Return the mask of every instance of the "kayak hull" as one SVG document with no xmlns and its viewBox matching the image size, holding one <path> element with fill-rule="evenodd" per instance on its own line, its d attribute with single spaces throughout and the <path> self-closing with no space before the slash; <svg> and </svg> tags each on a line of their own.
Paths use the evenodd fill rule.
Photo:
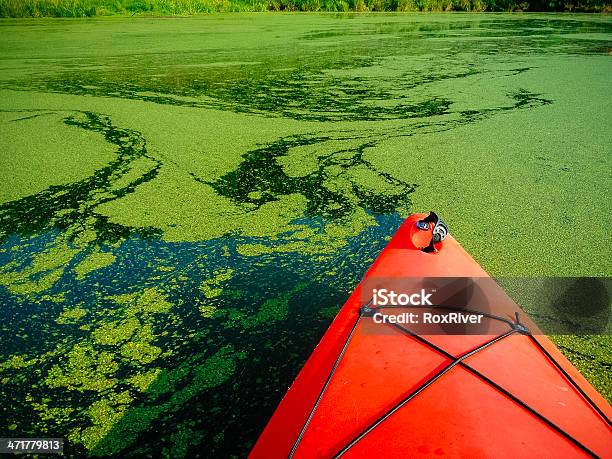
<svg viewBox="0 0 612 459">
<path fill-rule="evenodd" d="M 611 457 L 610 406 L 545 336 L 534 332 L 535 327 L 513 302 L 497 287 L 496 304 L 503 303 L 502 313 L 509 321 L 521 314 L 521 324 L 528 324 L 529 334 L 509 325 L 507 332 L 481 335 L 412 335 L 409 327 L 387 326 L 384 333 L 377 332 L 371 317 L 364 317 L 362 307 L 371 293 L 364 290 L 372 278 L 489 278 L 487 274 L 450 235 L 445 239 L 442 247 L 434 253 L 425 253 L 414 245 L 415 224 L 424 214 L 414 214 L 405 221 L 344 305 L 285 395 L 250 454 L 250 458 L 322 457 L 458 457 L 551 457 Z"/>
</svg>

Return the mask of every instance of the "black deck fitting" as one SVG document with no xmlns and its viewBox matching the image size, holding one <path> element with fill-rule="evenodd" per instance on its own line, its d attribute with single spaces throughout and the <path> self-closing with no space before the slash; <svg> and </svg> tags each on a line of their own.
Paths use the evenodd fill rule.
<svg viewBox="0 0 612 459">
<path fill-rule="evenodd" d="M 513 330 L 517 331 L 519 333 L 526 335 L 531 335 L 530 331 L 525 325 L 520 322 L 520 318 L 518 312 L 515 312 L 515 316 L 516 320 L 512 325 Z"/>
<path fill-rule="evenodd" d="M 369 305 L 365 305 L 360 308 L 360 315 L 366 317 L 372 317 L 376 312 L 376 310 L 375 309 L 368 306 Z"/>
</svg>

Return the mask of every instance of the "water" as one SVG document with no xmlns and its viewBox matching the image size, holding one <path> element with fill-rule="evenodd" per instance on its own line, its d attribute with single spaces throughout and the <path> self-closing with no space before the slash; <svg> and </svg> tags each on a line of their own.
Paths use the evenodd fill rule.
<svg viewBox="0 0 612 459">
<path fill-rule="evenodd" d="M 612 21 L 604 16 L 566 15 L 227 14 L 185 19 L 119 18 L 84 20 L 21 20 L 1 21 L 0 60 L 0 181 L 0 303 L 6 311 L 0 324 L 1 436 L 66 436 L 72 453 L 96 455 L 245 456 L 296 373 L 357 281 L 409 211 L 436 210 L 449 222 L 452 232 L 489 273 L 502 276 L 609 276 L 608 211 L 612 136 L 605 122 L 612 112 L 610 97 Z M 608 336 L 564 342 L 564 350 L 605 394 L 610 392 Z"/>
</svg>

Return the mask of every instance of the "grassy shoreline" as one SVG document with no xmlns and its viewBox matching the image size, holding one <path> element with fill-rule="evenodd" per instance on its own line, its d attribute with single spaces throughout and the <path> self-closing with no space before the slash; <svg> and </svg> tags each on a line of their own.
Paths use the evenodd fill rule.
<svg viewBox="0 0 612 459">
<path fill-rule="evenodd" d="M 161 16 L 180 16 L 220 12 L 302 11 L 323 12 L 430 12 L 453 11 L 478 12 L 527 12 L 583 12 L 612 13 L 612 4 L 607 0 L 416 0 L 0 0 L 0 17 L 9 18 L 64 17 L 90 17 L 119 15 L 128 16 L 142 14 Z"/>
</svg>

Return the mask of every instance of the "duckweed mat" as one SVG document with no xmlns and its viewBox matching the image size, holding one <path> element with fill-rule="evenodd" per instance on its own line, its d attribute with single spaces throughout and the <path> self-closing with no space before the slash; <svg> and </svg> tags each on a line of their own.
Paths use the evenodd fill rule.
<svg viewBox="0 0 612 459">
<path fill-rule="evenodd" d="M 72 455 L 107 456 L 244 457 L 302 365 L 361 276 L 409 212 L 435 210 L 448 222 L 452 233 L 490 274 L 503 277 L 610 276 L 609 212 L 612 133 L 609 129 L 612 20 L 605 16 L 560 15 L 276 14 L 230 14 L 190 18 L 106 18 L 86 20 L 0 20 L 0 304 L 4 310 L 0 324 L 0 436 L 66 437 Z M 559 346 L 609 400 L 612 396 L 609 373 L 612 360 L 609 334 L 554 337 Z"/>
</svg>

